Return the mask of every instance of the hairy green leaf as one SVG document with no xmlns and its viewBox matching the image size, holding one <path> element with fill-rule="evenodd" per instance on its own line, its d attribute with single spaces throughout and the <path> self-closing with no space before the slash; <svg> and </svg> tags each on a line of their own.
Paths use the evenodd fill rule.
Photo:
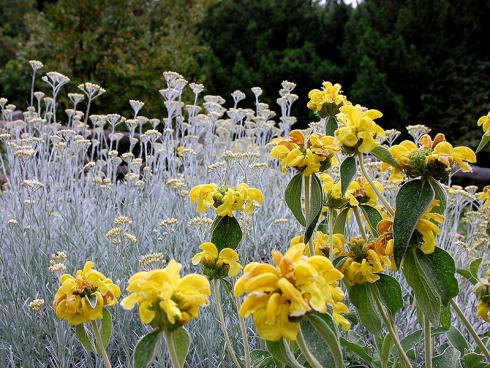
<svg viewBox="0 0 490 368">
<path fill-rule="evenodd" d="M 211 238 L 212 243 L 214 243 L 219 251 L 226 248 L 236 249 L 240 242 L 242 238 L 242 231 L 240 226 L 238 222 L 235 217 L 226 216 L 220 217 L 222 216 L 216 218 L 215 223 L 216 223 L 213 228 Z"/>
<path fill-rule="evenodd" d="M 400 165 L 398 163 L 393 157 L 387 148 L 383 147 L 384 146 L 379 145 L 370 152 L 371 154 L 380 160 L 387 163 L 396 168 L 400 169 Z"/>
<path fill-rule="evenodd" d="M 344 160 L 341 164 L 340 169 L 341 191 L 342 196 L 344 195 L 347 189 L 354 178 L 356 174 L 356 161 L 355 157 L 348 157 L 344 159 Z"/>
<path fill-rule="evenodd" d="M 140 338 L 135 348 L 133 358 L 133 364 L 134 368 L 146 368 L 151 362 L 153 358 L 156 346 L 160 339 L 161 331 L 156 330 Z"/>
<path fill-rule="evenodd" d="M 403 300 L 401 287 L 398 281 L 394 278 L 388 275 L 384 274 L 379 274 L 380 279 L 373 284 L 377 287 L 380 296 L 383 303 L 388 309 L 393 316 L 403 307 Z"/>
<path fill-rule="evenodd" d="M 300 172 L 294 176 L 289 183 L 285 191 L 285 201 L 291 211 L 297 220 L 302 226 L 306 226 L 306 222 L 302 207 L 302 198 L 303 178 L 303 174 L 304 173 Z"/>
</svg>

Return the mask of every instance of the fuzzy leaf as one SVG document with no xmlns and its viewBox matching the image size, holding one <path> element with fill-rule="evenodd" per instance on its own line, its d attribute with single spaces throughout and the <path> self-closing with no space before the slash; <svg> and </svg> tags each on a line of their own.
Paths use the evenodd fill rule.
<svg viewBox="0 0 490 368">
<path fill-rule="evenodd" d="M 96 294 L 92 294 L 90 295 L 86 295 L 85 298 L 89 304 L 92 309 L 95 309 L 97 305 L 98 299 Z"/>
<path fill-rule="evenodd" d="M 465 338 L 462 334 L 456 327 L 453 326 L 452 325 L 446 335 L 451 345 L 455 348 L 463 355 L 469 348 L 468 343 Z"/>
<path fill-rule="evenodd" d="M 442 214 L 444 214 L 447 206 L 447 195 L 446 191 L 441 185 L 439 182 L 432 178 L 430 180 L 430 184 L 432 188 L 434 191 L 435 195 L 434 199 L 438 200 L 439 201 L 439 205 L 433 208 L 431 212 Z"/>
<path fill-rule="evenodd" d="M 133 358 L 133 364 L 134 368 L 146 368 L 150 364 L 153 359 L 154 354 L 156 346 L 160 339 L 161 331 L 156 330 L 140 338 L 135 348 Z"/>
<path fill-rule="evenodd" d="M 369 364 L 372 364 L 373 360 L 369 351 L 366 346 L 363 346 L 354 342 L 348 340 L 344 338 L 340 338 L 340 342 L 342 346 L 343 346 L 349 351 L 353 353 L 359 357 Z"/>
<path fill-rule="evenodd" d="M 374 334 L 379 334 L 382 328 L 382 324 L 376 306 L 375 300 L 369 285 L 365 284 L 356 284 L 348 289 L 349 298 L 352 303 L 355 306 L 360 319 L 363 324 L 368 330 Z"/>
<path fill-rule="evenodd" d="M 336 234 L 336 233 L 340 233 L 345 235 L 345 228 L 348 216 L 349 210 L 349 208 L 347 208 L 340 212 L 335 221 L 333 233 Z"/>
<path fill-rule="evenodd" d="M 104 348 L 107 347 L 110 341 L 111 336 L 112 332 L 112 317 L 110 312 L 105 308 L 103 310 L 103 317 L 101 321 L 101 335 Z"/>
<path fill-rule="evenodd" d="M 93 343 L 88 335 L 86 330 L 84 324 L 80 324 L 76 326 L 75 331 L 76 336 L 79 341 L 84 347 L 88 352 L 94 352 L 96 351 Z"/>
<path fill-rule="evenodd" d="M 306 222 L 302 207 L 302 200 L 303 176 L 302 172 L 300 172 L 294 176 L 289 183 L 285 191 L 285 201 L 291 211 L 297 220 L 302 226 L 306 226 Z"/>
<path fill-rule="evenodd" d="M 393 316 L 403 307 L 403 300 L 401 287 L 398 281 L 394 278 L 388 275 L 384 274 L 379 274 L 380 279 L 374 283 L 378 290 L 381 297 L 382 302 L 388 309 Z"/>
<path fill-rule="evenodd" d="M 327 314 L 310 313 L 306 315 L 306 318 L 311 324 L 324 341 L 330 350 L 333 360 L 333 366 L 331 363 L 327 366 L 338 368 L 344 367 L 342 353 L 342 351 L 336 331 L 333 327 L 333 323 L 331 317 Z"/>
<path fill-rule="evenodd" d="M 348 157 L 344 159 L 344 160 L 341 164 L 340 169 L 341 191 L 342 196 L 344 195 L 350 184 L 354 178 L 356 174 L 356 162 L 355 157 Z"/>
<path fill-rule="evenodd" d="M 306 226 L 305 237 L 304 242 L 307 243 L 311 237 L 313 233 L 319 218 L 323 205 L 323 193 L 321 183 L 317 176 L 314 173 L 311 177 L 310 198 L 310 206 L 309 211 L 306 215 Z"/>
<path fill-rule="evenodd" d="M 400 165 L 398 163 L 393 157 L 389 151 L 389 150 L 384 147 L 380 145 L 379 145 L 370 152 L 371 154 L 380 160 L 384 162 L 389 164 L 394 167 L 400 169 Z"/>
<path fill-rule="evenodd" d="M 460 352 L 452 346 L 448 346 L 441 354 L 433 357 L 432 362 L 433 368 L 462 368 L 459 360 L 460 356 Z"/>
<path fill-rule="evenodd" d="M 191 342 L 191 338 L 187 331 L 182 327 L 175 330 L 177 331 L 172 332 L 170 336 L 174 340 L 174 344 L 178 361 L 183 368 L 188 353 Z"/>
<path fill-rule="evenodd" d="M 476 153 L 478 153 L 482 150 L 484 149 L 484 148 L 490 140 L 490 135 L 486 134 L 484 134 L 476 150 Z"/>
<path fill-rule="evenodd" d="M 327 117 L 326 120 L 326 135 L 330 136 L 334 136 L 336 131 L 338 127 L 338 125 L 335 117 Z"/>
<path fill-rule="evenodd" d="M 361 205 L 360 207 L 368 223 L 372 233 L 375 237 L 378 237 L 379 235 L 377 228 L 378 223 L 382 220 L 382 216 L 381 215 L 377 209 L 369 205 Z"/>
<path fill-rule="evenodd" d="M 212 232 L 211 239 L 212 243 L 214 243 L 219 251 L 224 248 L 228 248 L 235 249 L 239 244 L 242 238 L 242 231 L 240 226 L 238 222 L 235 217 L 226 216 L 220 217 L 222 216 L 216 218 L 214 227 Z"/>
<path fill-rule="evenodd" d="M 416 225 L 431 203 L 434 197 L 434 191 L 427 181 L 416 179 L 404 184 L 399 191 L 396 198 L 396 210 L 393 227 L 395 261 L 398 267 L 410 246 L 410 241 L 415 230 Z"/>
</svg>

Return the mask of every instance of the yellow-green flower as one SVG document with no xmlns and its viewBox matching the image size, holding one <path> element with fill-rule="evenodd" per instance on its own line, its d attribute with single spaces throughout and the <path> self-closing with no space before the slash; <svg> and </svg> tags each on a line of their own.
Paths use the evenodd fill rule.
<svg viewBox="0 0 490 368">
<path fill-rule="evenodd" d="M 313 89 L 308 93 L 309 101 L 307 105 L 309 109 L 314 111 L 322 117 L 329 116 L 333 116 L 338 112 L 339 106 L 351 103 L 347 100 L 346 96 L 342 95 L 341 90 L 341 85 L 337 83 L 333 84 L 329 81 L 323 82 L 323 87 L 321 90 L 317 89 Z"/>
<path fill-rule="evenodd" d="M 103 307 L 115 305 L 121 293 L 119 287 L 101 273 L 93 269 L 93 262 L 87 260 L 83 269 L 77 271 L 76 277 L 66 274 L 61 277 L 61 285 L 55 296 L 54 307 L 58 318 L 67 320 L 70 325 L 78 325 L 82 323 L 86 323 L 103 318 Z"/>
<path fill-rule="evenodd" d="M 211 278 L 220 278 L 226 276 L 234 277 L 240 273 L 242 267 L 238 262 L 239 257 L 236 251 L 230 248 L 225 248 L 220 251 L 217 248 L 212 242 L 206 242 L 199 245 L 202 252 L 198 253 L 193 257 L 192 262 L 193 265 L 202 264 L 204 268 L 204 273 Z"/>
<path fill-rule="evenodd" d="M 254 262 L 249 264 L 245 267 L 243 276 L 236 282 L 234 291 L 236 296 L 247 293 L 240 308 L 240 315 L 246 318 L 252 315 L 260 337 L 267 340 L 276 341 L 283 337 L 295 341 L 298 331 L 298 318 L 313 310 L 323 313 L 327 312 L 327 304 L 331 305 L 333 309 L 333 318 L 347 330 L 350 326 L 349 322 L 341 315 L 349 310 L 341 301 L 344 296 L 338 285 L 338 280 L 342 279 L 342 274 L 336 269 L 328 259 L 322 256 L 308 257 L 304 255 L 305 243 L 298 243 L 290 248 L 284 255 L 275 250 L 272 255 L 275 265 Z"/>
<path fill-rule="evenodd" d="M 208 298 L 211 293 L 208 279 L 202 275 L 190 274 L 180 279 L 181 265 L 172 259 L 166 268 L 137 273 L 130 278 L 127 290 L 131 293 L 121 301 L 121 305 L 124 309 L 131 310 L 138 304 L 141 322 L 157 329 L 173 330 L 187 323 L 192 319 L 198 317 L 199 307 L 208 305 Z"/>
<path fill-rule="evenodd" d="M 364 109 L 359 105 L 345 105 L 340 108 L 340 112 L 337 117 L 342 126 L 335 131 L 335 140 L 343 149 L 346 153 L 351 154 L 358 152 L 366 153 L 370 152 L 379 145 L 377 138 L 385 136 L 384 131 L 379 125 L 374 122 L 375 119 L 382 117 L 382 112 L 372 109 L 370 110 Z"/>
<path fill-rule="evenodd" d="M 476 290 L 476 294 L 480 301 L 477 307 L 477 315 L 484 320 L 490 324 L 490 270 L 487 270 L 487 278 L 486 282 L 483 280 L 477 285 Z"/>
<path fill-rule="evenodd" d="M 489 134 L 490 130 L 490 112 L 488 112 L 487 115 L 485 115 L 479 118 L 477 122 L 477 125 L 482 127 L 484 134 Z"/>
<path fill-rule="evenodd" d="M 480 193 L 479 194 L 479 198 L 484 204 L 484 206 L 489 206 L 490 204 L 490 186 L 486 186 L 482 189 L 484 190 Z"/>
</svg>

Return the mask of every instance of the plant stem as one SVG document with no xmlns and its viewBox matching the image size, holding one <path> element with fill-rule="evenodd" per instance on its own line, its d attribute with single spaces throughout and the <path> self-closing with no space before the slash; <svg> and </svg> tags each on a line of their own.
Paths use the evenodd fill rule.
<svg viewBox="0 0 490 368">
<path fill-rule="evenodd" d="M 283 339 L 283 344 L 285 349 L 286 355 L 290 364 L 292 365 L 292 368 L 304 368 L 304 366 L 299 363 L 296 359 L 293 353 L 287 340 L 285 339 Z"/>
<path fill-rule="evenodd" d="M 297 339 L 297 342 L 306 360 L 312 368 L 322 368 L 322 366 L 309 350 L 301 330 L 301 328 L 299 328 Z"/>
<path fill-rule="evenodd" d="M 394 326 L 386 314 L 383 308 L 379 294 L 379 293 L 375 285 L 369 284 L 377 306 L 377 308 L 380 313 L 389 333 L 390 334 L 397 349 L 401 363 L 407 367 L 411 368 L 412 366 L 409 359 L 406 354 L 402 347 L 399 339 L 398 334 Z"/>
<path fill-rule="evenodd" d="M 353 211 L 358 225 L 358 227 L 362 237 L 367 244 L 368 240 L 364 227 L 362 223 L 361 218 L 358 207 L 353 207 Z"/>
<path fill-rule="evenodd" d="M 305 200 L 304 198 L 305 210 L 305 219 L 308 219 L 309 214 L 310 210 L 310 177 L 308 176 L 304 176 L 304 192 Z M 309 251 L 309 256 L 314 256 L 315 254 L 313 243 L 311 241 L 308 241 Z M 306 226 L 305 228 L 305 237 L 306 235 Z M 308 225 L 307 222 L 306 225 Z"/>
<path fill-rule="evenodd" d="M 361 171 L 363 175 L 368 182 L 375 193 L 391 217 L 394 217 L 395 213 L 394 211 L 388 202 L 384 197 L 379 191 L 372 180 L 369 176 L 365 167 L 364 164 L 363 154 L 359 153 L 358 155 L 360 166 Z"/>
<path fill-rule="evenodd" d="M 333 238 L 334 230 L 334 217 L 335 211 L 332 207 L 329 211 L 329 241 L 330 245 L 329 252 L 329 259 L 332 263 L 333 262 L 335 254 L 334 249 L 334 242 Z"/>
<path fill-rule="evenodd" d="M 181 368 L 181 365 L 178 359 L 174 340 L 172 337 L 173 332 L 165 331 L 165 339 L 167 347 L 167 350 L 169 354 L 173 368 Z"/>
<path fill-rule="evenodd" d="M 100 354 L 102 357 L 104 364 L 105 368 L 111 368 L 111 364 L 106 351 L 103 344 L 101 335 L 98 328 L 96 321 L 91 321 L 91 325 L 93 329 L 96 342 L 97 349 Z"/>
<path fill-rule="evenodd" d="M 471 324 L 466 318 L 463 312 L 459 307 L 457 303 L 452 299 L 450 302 L 457 315 L 463 323 L 470 334 L 473 338 L 483 354 L 484 354 L 488 361 L 490 362 L 490 353 L 489 351 L 474 329 Z"/>
<path fill-rule="evenodd" d="M 242 317 L 239 312 L 239 306 L 240 304 L 238 298 L 235 298 L 236 305 L 239 322 L 242 337 L 243 343 L 244 354 L 245 362 L 245 368 L 251 368 L 252 364 L 251 363 L 251 358 L 249 344 L 247 331 L 244 319 Z"/>
<path fill-rule="evenodd" d="M 241 367 L 235 352 L 232 346 L 226 327 L 222 306 L 221 300 L 221 296 L 218 279 L 214 279 L 212 283 L 213 283 L 213 291 L 215 296 L 216 306 L 217 311 L 220 322 L 220 326 L 223 334 L 225 338 L 225 344 L 230 355 L 233 361 L 237 368 Z"/>
<path fill-rule="evenodd" d="M 431 333 L 430 322 L 426 316 L 424 315 L 423 319 L 424 333 L 424 345 L 425 367 L 427 368 L 432 368 L 432 342 Z"/>
</svg>

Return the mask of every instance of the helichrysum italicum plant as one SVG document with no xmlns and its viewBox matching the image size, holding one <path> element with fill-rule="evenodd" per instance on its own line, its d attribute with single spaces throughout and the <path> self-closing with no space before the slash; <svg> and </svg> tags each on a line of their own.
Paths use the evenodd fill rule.
<svg viewBox="0 0 490 368">
<path fill-rule="evenodd" d="M 488 364 L 490 357 L 484 334 L 488 329 L 488 282 L 481 274 L 488 269 L 489 188 L 450 186 L 455 171 L 469 171 L 477 156 L 469 147 L 454 145 L 422 123 L 406 127 L 413 139 L 396 143 L 400 131 L 382 129 L 382 112 L 351 103 L 338 83 L 324 82 L 321 89 L 311 90 L 307 107 L 319 117 L 306 130 L 295 129 L 296 120 L 290 110 L 299 97 L 294 93 L 295 83 L 282 81 L 277 101 L 279 116 L 261 100 L 262 88 L 253 87 L 250 102 L 245 91 L 234 91 L 228 101 L 220 96 L 203 95 L 205 86 L 188 82 L 178 73 L 164 72 L 166 87 L 159 90 L 168 114 L 162 119 L 144 116 L 145 104 L 136 98 L 129 101 L 131 115 L 91 113 L 92 102 L 107 91 L 96 83 L 82 83 L 74 91 L 67 76 L 51 71 L 42 78 L 50 92 L 34 91 L 36 76 L 43 71 L 42 62 L 31 60 L 33 84 L 30 103 L 21 119 L 6 98 L 0 98 L 0 170 L 2 181 L 0 224 L 2 274 L 7 288 L 1 294 L 0 365 L 34 367 L 41 365 L 91 367 L 96 354 L 106 367 L 143 367 L 150 364 L 201 367 L 221 365 L 228 367 L 279 366 L 305 367 L 346 366 L 395 367 L 436 366 L 450 356 L 454 365 Z M 476 122 L 483 134 L 477 153 L 489 143 L 489 119 L 487 114 Z M 94 259 L 110 280 L 88 263 L 72 277 L 68 273 L 86 259 Z M 60 94 L 67 91 L 69 104 L 62 115 Z M 193 92 L 190 102 L 182 97 L 186 87 Z M 129 284 L 121 303 L 119 286 Z M 138 308 L 138 313 L 123 312 L 119 304 L 125 309 Z"/>
</svg>

